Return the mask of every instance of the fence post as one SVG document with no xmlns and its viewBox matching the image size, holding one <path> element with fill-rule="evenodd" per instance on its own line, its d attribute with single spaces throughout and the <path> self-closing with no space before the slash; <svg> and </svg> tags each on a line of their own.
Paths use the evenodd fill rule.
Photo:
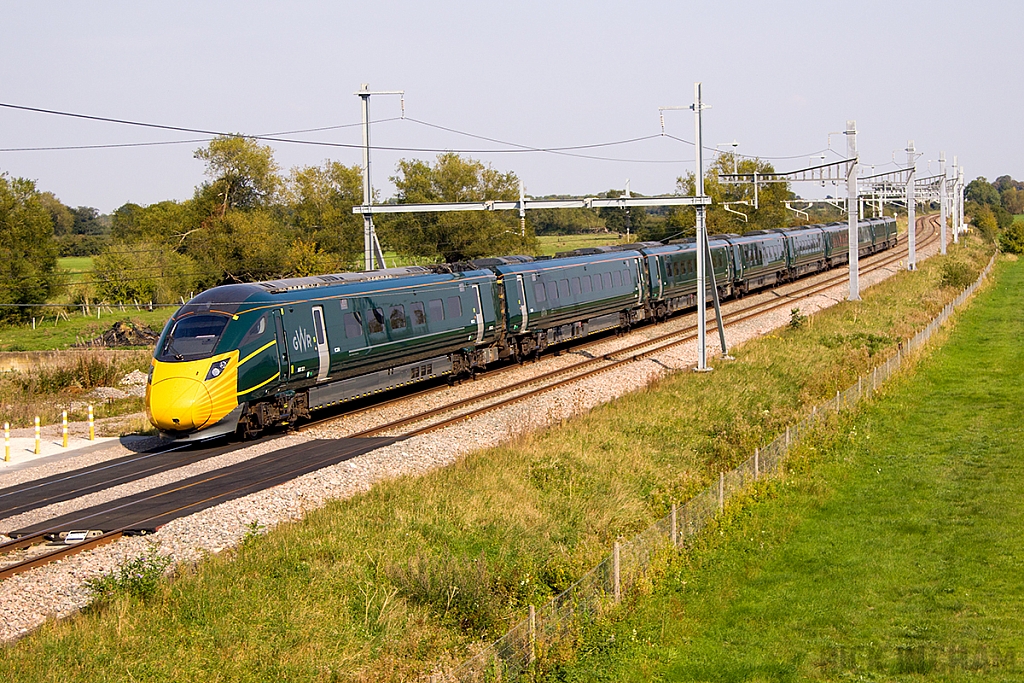
<svg viewBox="0 0 1024 683">
<path fill-rule="evenodd" d="M 861 400 L 863 397 L 863 379 L 860 375 L 858 378 L 858 400 Z"/>
<path fill-rule="evenodd" d="M 788 452 L 791 442 L 790 427 L 791 426 L 787 425 L 785 435 L 785 444 L 787 452 Z"/>
<path fill-rule="evenodd" d="M 534 604 L 529 604 L 529 632 L 530 644 L 529 663 L 532 667 L 536 660 L 536 613 Z"/>
<path fill-rule="evenodd" d="M 620 545 L 618 541 L 615 541 L 613 545 L 613 593 L 615 603 L 619 603 L 621 598 L 620 577 Z"/>
<path fill-rule="evenodd" d="M 759 479 L 759 448 L 755 446 L 754 461 L 754 471 L 755 481 Z"/>
<path fill-rule="evenodd" d="M 837 414 L 840 412 L 841 408 L 841 400 L 840 391 L 837 390 L 835 400 L 836 406 L 836 410 Z"/>
<path fill-rule="evenodd" d="M 671 541 L 674 548 L 678 548 L 678 538 L 677 515 L 677 505 L 673 501 L 671 509 Z"/>
<path fill-rule="evenodd" d="M 718 507 L 720 514 L 724 509 L 724 471 L 721 471 L 719 479 L 718 496 Z"/>
</svg>

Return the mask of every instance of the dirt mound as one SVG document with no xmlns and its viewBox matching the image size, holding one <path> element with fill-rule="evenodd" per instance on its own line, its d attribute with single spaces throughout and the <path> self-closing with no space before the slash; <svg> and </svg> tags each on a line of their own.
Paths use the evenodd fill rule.
<svg viewBox="0 0 1024 683">
<path fill-rule="evenodd" d="M 108 330 L 97 338 L 74 345 L 80 348 L 149 347 L 153 346 L 159 338 L 159 333 L 145 325 L 140 325 L 128 320 L 124 320 L 114 323 Z"/>
</svg>

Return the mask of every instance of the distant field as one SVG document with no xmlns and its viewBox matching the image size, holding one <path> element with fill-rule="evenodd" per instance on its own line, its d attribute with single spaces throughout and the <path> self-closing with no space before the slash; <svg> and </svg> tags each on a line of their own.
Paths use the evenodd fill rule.
<svg viewBox="0 0 1024 683">
<path fill-rule="evenodd" d="M 168 318 L 174 313 L 176 307 L 157 308 L 153 311 L 137 310 L 132 306 L 123 311 L 115 306 L 112 313 L 105 308 L 97 318 L 95 306 L 91 308 L 92 315 L 87 317 L 79 313 L 70 314 L 68 321 L 62 318 L 58 321 L 55 314 L 49 314 L 44 318 L 37 318 L 35 330 L 30 321 L 22 325 L 0 326 L 0 351 L 29 351 L 66 349 L 81 340 L 91 340 L 110 328 L 114 322 L 121 320 L 132 320 L 148 326 L 159 332 Z"/>
<path fill-rule="evenodd" d="M 58 269 L 71 272 L 70 282 L 75 283 L 80 282 L 86 279 L 85 273 L 93 270 L 93 257 L 64 257 L 58 259 Z"/>
<path fill-rule="evenodd" d="M 616 233 L 600 233 L 598 234 L 556 235 L 538 236 L 541 255 L 552 256 L 558 252 L 568 251 L 580 248 L 601 246 L 623 242 L 622 236 Z"/>
</svg>

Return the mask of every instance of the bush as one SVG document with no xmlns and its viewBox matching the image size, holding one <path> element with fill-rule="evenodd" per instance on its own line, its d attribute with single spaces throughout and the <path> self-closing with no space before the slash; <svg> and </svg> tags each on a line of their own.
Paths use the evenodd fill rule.
<svg viewBox="0 0 1024 683">
<path fill-rule="evenodd" d="M 142 555 L 126 562 L 112 573 L 88 581 L 87 585 L 98 599 L 110 599 L 119 595 L 128 596 L 143 600 L 151 597 L 156 593 L 165 570 L 170 564 L 170 558 L 159 554 L 154 545 L 146 555 Z"/>
<path fill-rule="evenodd" d="M 950 287 L 958 290 L 962 290 L 969 286 L 974 280 L 975 276 L 970 266 L 966 263 L 960 261 L 948 260 L 941 267 L 940 285 L 946 287 Z"/>
<path fill-rule="evenodd" d="M 83 354 L 76 357 L 69 363 L 46 367 L 42 367 L 28 375 L 18 374 L 16 380 L 24 392 L 36 394 L 55 394 L 70 389 L 88 390 L 101 386 L 116 386 L 125 375 L 138 368 L 138 363 L 110 360 L 101 356 Z"/>
<path fill-rule="evenodd" d="M 1013 224 L 1000 235 L 999 244 L 1001 250 L 1006 253 L 1019 254 L 1024 254 L 1024 222 L 1013 222 Z"/>
</svg>

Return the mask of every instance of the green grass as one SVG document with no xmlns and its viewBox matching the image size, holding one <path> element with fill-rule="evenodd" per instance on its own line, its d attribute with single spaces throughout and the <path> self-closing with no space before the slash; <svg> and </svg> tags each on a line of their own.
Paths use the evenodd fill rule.
<svg viewBox="0 0 1024 683">
<path fill-rule="evenodd" d="M 50 313 L 44 309 L 47 317 L 36 320 L 36 329 L 32 328 L 31 322 L 21 324 L 0 326 L 0 351 L 34 351 L 66 349 L 79 342 L 94 339 L 109 329 L 117 321 L 130 320 L 146 325 L 159 332 L 176 309 L 175 307 L 160 307 L 150 311 L 143 309 L 137 310 L 132 306 L 126 306 L 124 312 L 114 305 L 112 313 L 104 309 L 97 318 L 96 307 L 91 306 L 92 315 L 86 317 L 79 312 L 71 312 L 66 319 L 62 317 L 57 321 L 56 312 Z"/>
<path fill-rule="evenodd" d="M 716 533 L 705 536 L 671 573 L 663 589 L 639 601 L 622 620 L 590 631 L 582 647 L 587 656 L 557 672 L 558 681 L 839 681 L 1018 681 L 1024 679 L 1024 575 L 1024 424 L 1021 420 L 1024 322 L 1024 263 L 1004 261 L 997 268 L 995 282 L 959 320 L 947 343 L 867 409 L 801 449 L 787 478 L 759 490 L 760 503 L 734 509 Z"/>
<path fill-rule="evenodd" d="M 872 352 L 889 350 L 932 317 L 956 292 L 939 286 L 942 260 L 935 258 L 866 291 L 862 302 L 844 303 L 809 319 L 798 329 L 787 329 L 734 350 L 738 361 L 721 364 L 712 375 L 681 373 L 554 428 L 461 458 L 455 465 L 417 478 L 408 477 L 380 483 L 370 491 L 310 513 L 302 523 L 281 525 L 265 536 L 250 536 L 241 547 L 186 568 L 149 598 L 117 595 L 75 617 L 49 624 L 13 646 L 0 649 L 0 667 L 14 680 L 203 680 L 258 681 L 272 679 L 383 681 L 411 679 L 438 666 L 455 663 L 523 617 L 529 603 L 539 604 L 568 585 L 605 555 L 614 539 L 634 534 L 665 514 L 673 501 L 685 500 L 706 486 L 721 468 L 733 466 L 815 404 L 849 384 L 875 361 Z M 972 242 L 951 252 L 947 260 L 970 262 L 977 271 L 985 260 L 984 248 Z"/>
<path fill-rule="evenodd" d="M 87 256 L 82 257 L 63 257 L 58 259 L 58 269 L 66 271 L 70 274 L 69 283 L 73 284 L 94 279 L 85 275 L 93 270 L 93 257 Z"/>
<path fill-rule="evenodd" d="M 559 252 L 569 251 L 580 248 L 603 246 L 613 244 L 624 243 L 624 236 L 616 233 L 596 233 L 592 234 L 552 235 L 537 236 L 540 249 L 540 255 L 552 256 Z"/>
</svg>

